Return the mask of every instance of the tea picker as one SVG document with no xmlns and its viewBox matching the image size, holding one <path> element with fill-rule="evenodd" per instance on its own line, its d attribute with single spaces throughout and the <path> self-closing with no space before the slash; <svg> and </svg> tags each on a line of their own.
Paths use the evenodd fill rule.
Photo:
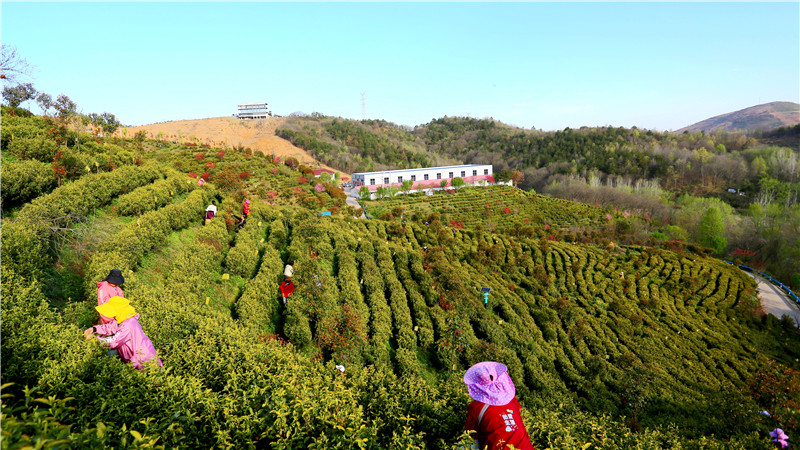
<svg viewBox="0 0 800 450">
<path fill-rule="evenodd" d="M 483 287 L 479 290 L 482 294 L 485 306 L 486 305 L 488 305 L 489 294 L 491 290 L 491 288 L 487 287 Z"/>
</svg>

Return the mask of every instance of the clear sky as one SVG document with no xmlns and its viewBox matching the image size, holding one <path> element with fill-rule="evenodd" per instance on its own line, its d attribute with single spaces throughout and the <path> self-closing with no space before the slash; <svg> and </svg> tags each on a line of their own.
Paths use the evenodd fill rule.
<svg viewBox="0 0 800 450">
<path fill-rule="evenodd" d="M 232 115 L 238 103 L 267 101 L 275 115 L 314 112 L 361 120 L 363 92 L 366 117 L 413 126 L 444 116 L 490 117 L 515 126 L 548 130 L 606 125 L 674 130 L 717 115 L 772 101 L 800 102 L 800 2 L 670 3 L 634 2 L 591 3 L 377 2 L 336 3 L 280 2 L 130 2 L 16 2 L 4 0 L 0 4 L 2 43 L 14 46 L 35 69 L 30 80 L 39 91 L 70 96 L 84 113 L 110 111 L 125 125 Z"/>
</svg>

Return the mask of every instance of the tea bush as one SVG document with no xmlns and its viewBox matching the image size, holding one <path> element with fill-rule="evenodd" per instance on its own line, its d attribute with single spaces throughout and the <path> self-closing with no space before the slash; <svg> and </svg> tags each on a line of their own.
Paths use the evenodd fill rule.
<svg viewBox="0 0 800 450">
<path fill-rule="evenodd" d="M 3 446 L 40 445 L 94 447 L 357 448 L 461 448 L 468 396 L 461 378 L 466 367 L 483 359 L 506 362 L 523 406 L 523 419 L 536 448 L 770 448 L 767 432 L 780 425 L 792 436 L 796 429 L 787 406 L 798 400 L 796 391 L 777 401 L 774 393 L 783 392 L 798 357 L 798 335 L 775 320 L 753 315 L 753 282 L 733 267 L 708 257 L 645 247 L 595 245 L 551 240 L 545 226 L 593 225 L 599 213 L 583 205 L 557 202 L 513 191 L 488 201 L 466 189 L 423 202 L 419 196 L 392 221 L 326 218 L 293 203 L 296 173 L 283 166 L 273 175 L 269 161 L 229 150 L 221 160 L 211 148 L 196 162 L 193 149 L 164 146 L 143 154 L 149 163 L 81 177 L 29 202 L 2 223 L 2 371 L 3 385 Z M 139 371 L 110 357 L 99 342 L 83 339 L 82 330 L 96 320 L 95 283 L 115 267 L 124 271 L 126 293 L 165 366 Z M 78 265 L 86 296 L 63 303 L 48 301 L 41 286 L 63 246 L 53 230 L 78 226 L 80 216 L 111 223 L 117 231 L 90 248 L 88 261 Z M 268 183 L 282 194 L 264 203 L 254 199 L 247 227 L 234 233 L 231 217 L 247 193 L 218 191 L 211 183 L 197 189 L 196 181 L 172 171 L 176 164 L 197 170 L 214 161 L 213 170 L 248 171 L 250 183 Z M 186 184 L 186 192 L 131 219 L 108 214 L 108 206 L 135 202 L 124 195 L 144 186 L 163 190 L 173 178 Z M 282 308 L 278 291 L 285 261 L 294 260 L 296 293 Z M 204 226 L 202 212 L 213 197 L 221 212 Z M 779 416 L 767 417 L 757 412 L 776 405 Z M 479 291 L 482 285 L 493 288 L 486 305 Z M 87 152 L 102 153 L 103 146 L 86 143 Z M 775 361 L 774 371 L 764 369 L 767 360 Z M 512 233 L 528 225 L 533 233 Z M 17 139 L 4 130 L 3 140 Z M 459 204 L 466 197 L 475 205 Z"/>
<path fill-rule="evenodd" d="M 52 191 L 56 186 L 56 182 L 53 176 L 52 164 L 31 160 L 26 161 L 4 161 L 2 165 L 2 177 L 0 177 L 0 189 L 2 193 L 2 204 L 4 209 L 23 204 L 42 194 Z"/>
<path fill-rule="evenodd" d="M 120 196 L 115 205 L 117 213 L 124 215 L 141 215 L 147 212 L 164 206 L 172 202 L 175 196 L 188 192 L 197 187 L 196 183 L 187 180 L 185 176 L 174 171 L 171 171 L 167 179 L 157 181 L 150 185 L 140 187 L 130 193 Z"/>
</svg>

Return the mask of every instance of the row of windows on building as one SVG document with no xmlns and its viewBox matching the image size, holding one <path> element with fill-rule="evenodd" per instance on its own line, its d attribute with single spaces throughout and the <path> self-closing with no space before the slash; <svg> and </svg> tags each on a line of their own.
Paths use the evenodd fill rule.
<svg viewBox="0 0 800 450">
<path fill-rule="evenodd" d="M 384 177 L 383 184 L 390 184 L 389 177 Z M 370 185 L 375 185 L 376 178 L 370 178 Z M 460 171 L 460 177 L 466 177 L 466 171 Z M 454 178 L 454 172 L 448 172 L 448 178 Z M 442 173 L 436 173 L 436 179 L 442 179 Z M 411 181 L 417 181 L 416 175 L 411 175 L 410 177 Z M 403 177 L 398 175 L 398 183 L 403 183 Z M 472 176 L 478 176 L 477 170 L 472 170 Z M 429 174 L 423 174 L 424 180 L 429 180 Z M 483 169 L 483 175 L 488 175 L 488 169 Z"/>
</svg>

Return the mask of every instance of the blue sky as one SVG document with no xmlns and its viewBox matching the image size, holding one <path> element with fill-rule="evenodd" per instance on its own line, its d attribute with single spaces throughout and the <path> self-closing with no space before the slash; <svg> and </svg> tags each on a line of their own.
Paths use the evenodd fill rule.
<svg viewBox="0 0 800 450">
<path fill-rule="evenodd" d="M 413 126 L 444 116 L 491 117 L 511 125 L 548 130 L 609 125 L 671 131 L 713 116 L 772 101 L 800 101 L 800 1 L 769 3 L 619 2 L 404 3 L 160 2 L 16 2 L 4 0 L 0 5 L 2 43 L 12 45 L 36 69 L 29 80 L 42 92 L 69 95 L 84 113 L 109 111 L 127 125 L 231 115 L 242 102 L 267 101 L 274 113 L 313 112 L 361 120 L 364 91 L 367 117 Z"/>
</svg>

